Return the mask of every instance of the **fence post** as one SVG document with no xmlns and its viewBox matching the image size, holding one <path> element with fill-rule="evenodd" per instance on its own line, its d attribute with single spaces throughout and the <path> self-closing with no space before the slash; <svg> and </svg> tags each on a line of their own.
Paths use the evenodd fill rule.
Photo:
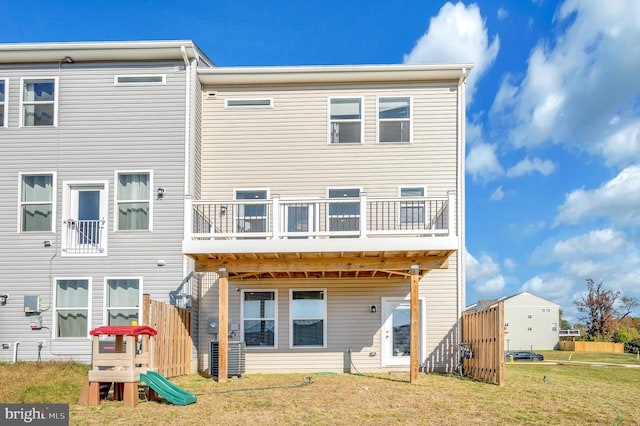
<svg viewBox="0 0 640 426">
<path fill-rule="evenodd" d="M 456 220 L 456 193 L 452 191 L 448 193 L 448 236 L 457 236 L 455 218 Z"/>
<path fill-rule="evenodd" d="M 184 203 L 184 236 L 186 240 L 193 240 L 193 216 L 194 214 L 192 205 L 192 201 L 190 196 L 185 196 Z"/>
<path fill-rule="evenodd" d="M 367 195 L 364 191 L 360 195 L 360 221 L 359 225 L 360 229 L 360 238 L 367 238 Z"/>
<path fill-rule="evenodd" d="M 280 239 L 280 202 L 279 204 L 280 196 L 277 194 L 273 194 L 272 205 L 272 239 Z"/>
</svg>

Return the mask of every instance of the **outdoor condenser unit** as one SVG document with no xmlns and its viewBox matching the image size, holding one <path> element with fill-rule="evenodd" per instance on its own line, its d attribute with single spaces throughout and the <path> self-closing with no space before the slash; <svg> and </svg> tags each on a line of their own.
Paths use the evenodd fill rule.
<svg viewBox="0 0 640 426">
<path fill-rule="evenodd" d="M 239 377 L 245 372 L 245 357 L 246 347 L 244 342 L 240 341 L 228 341 L 228 352 L 227 361 L 228 359 L 227 373 L 228 377 L 236 376 Z M 209 374 L 217 379 L 219 370 L 218 366 L 219 342 L 214 340 L 210 342 L 210 348 L 209 359 L 210 363 Z"/>
</svg>

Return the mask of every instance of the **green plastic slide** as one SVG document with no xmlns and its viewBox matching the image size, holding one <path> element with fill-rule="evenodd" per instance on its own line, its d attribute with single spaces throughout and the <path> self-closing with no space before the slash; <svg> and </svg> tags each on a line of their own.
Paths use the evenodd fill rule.
<svg viewBox="0 0 640 426">
<path fill-rule="evenodd" d="M 146 374 L 142 373 L 140 375 L 140 380 L 144 382 L 153 390 L 170 403 L 176 405 L 181 405 L 179 406 L 195 403 L 197 399 L 195 395 L 184 390 L 178 387 L 172 383 L 163 376 L 158 373 L 149 370 Z"/>
</svg>

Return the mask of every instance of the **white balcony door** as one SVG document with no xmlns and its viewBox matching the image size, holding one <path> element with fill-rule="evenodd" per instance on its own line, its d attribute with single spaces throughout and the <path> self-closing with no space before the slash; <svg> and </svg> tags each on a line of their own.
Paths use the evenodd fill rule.
<svg viewBox="0 0 640 426">
<path fill-rule="evenodd" d="M 107 190 L 107 183 L 68 183 L 64 185 L 65 191 L 63 195 L 64 210 L 63 215 L 63 244 L 63 248 L 67 254 L 104 254 L 106 248 Z"/>
<path fill-rule="evenodd" d="M 382 357 L 381 355 L 382 366 L 410 366 L 410 330 L 411 322 L 410 313 L 411 303 L 409 299 L 393 298 L 382 298 L 382 337 L 381 347 Z M 420 350 L 419 359 L 422 363 L 425 351 L 424 342 L 425 316 L 424 299 L 419 299 L 419 318 L 420 330 L 419 334 L 420 338 L 419 347 Z"/>
</svg>

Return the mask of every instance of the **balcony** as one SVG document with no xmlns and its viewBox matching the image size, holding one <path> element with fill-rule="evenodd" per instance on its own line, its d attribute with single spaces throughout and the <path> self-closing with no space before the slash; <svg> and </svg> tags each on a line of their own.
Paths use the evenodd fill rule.
<svg viewBox="0 0 640 426">
<path fill-rule="evenodd" d="M 287 277 L 332 276 L 341 277 L 345 275 L 386 276 L 393 274 L 409 274 L 411 264 L 419 264 L 422 270 L 446 267 L 446 259 L 459 248 L 455 225 L 456 199 L 454 194 L 444 197 L 409 197 L 369 198 L 364 193 L 360 197 L 280 199 L 277 195 L 270 199 L 211 201 L 185 201 L 191 223 L 186 224 L 187 236 L 183 244 L 183 252 L 194 259 L 198 271 L 216 271 L 224 266 L 232 276 L 234 271 L 241 277 L 253 276 L 263 278 Z"/>
<path fill-rule="evenodd" d="M 86 220 L 68 219 L 63 222 L 63 244 L 62 253 L 69 255 L 100 255 L 105 254 L 105 249 L 103 236 L 104 220 Z"/>
</svg>

